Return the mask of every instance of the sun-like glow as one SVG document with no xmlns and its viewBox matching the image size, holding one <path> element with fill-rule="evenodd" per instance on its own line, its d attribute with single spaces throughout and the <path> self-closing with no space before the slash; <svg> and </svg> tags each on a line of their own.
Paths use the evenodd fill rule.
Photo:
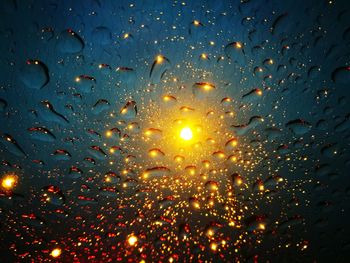
<svg viewBox="0 0 350 263">
<path fill-rule="evenodd" d="M 56 258 L 60 256 L 62 252 L 63 251 L 59 248 L 56 248 L 52 250 L 50 254 L 53 258 Z"/>
<path fill-rule="evenodd" d="M 187 127 L 185 127 L 181 129 L 180 136 L 182 139 L 187 141 L 192 139 L 193 135 L 191 128 Z"/>
<path fill-rule="evenodd" d="M 130 235 L 128 238 L 128 244 L 131 246 L 135 246 L 137 244 L 138 240 L 138 238 L 134 235 Z"/>
<path fill-rule="evenodd" d="M 17 176 L 10 174 L 8 175 L 6 175 L 2 178 L 1 183 L 2 188 L 6 190 L 10 190 L 15 187 L 15 186 L 17 182 Z"/>
</svg>

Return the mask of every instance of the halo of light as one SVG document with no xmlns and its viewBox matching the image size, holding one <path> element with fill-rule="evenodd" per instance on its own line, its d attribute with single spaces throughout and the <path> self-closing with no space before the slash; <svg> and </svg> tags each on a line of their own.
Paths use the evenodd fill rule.
<svg viewBox="0 0 350 263">
<path fill-rule="evenodd" d="M 180 136 L 183 140 L 187 141 L 192 139 L 193 138 L 193 134 L 191 128 L 187 127 L 183 127 L 185 128 L 182 128 L 180 132 Z"/>
</svg>

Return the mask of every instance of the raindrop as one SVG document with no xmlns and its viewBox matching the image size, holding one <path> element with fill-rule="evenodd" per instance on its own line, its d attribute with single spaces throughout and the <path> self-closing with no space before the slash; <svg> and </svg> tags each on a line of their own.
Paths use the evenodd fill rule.
<svg viewBox="0 0 350 263">
<path fill-rule="evenodd" d="M 40 102 L 40 107 L 38 111 L 40 117 L 47 121 L 54 122 L 61 124 L 65 124 L 69 123 L 68 119 L 60 113 L 55 110 L 53 106 L 48 100 L 45 100 Z"/>
<path fill-rule="evenodd" d="M 40 141 L 47 142 L 52 142 L 56 140 L 56 136 L 51 132 L 47 129 L 43 127 L 31 127 L 33 128 L 28 128 L 29 133 L 31 137 L 32 138 Z"/>
<path fill-rule="evenodd" d="M 78 89 L 80 91 L 84 93 L 90 93 L 94 88 L 96 84 L 96 79 L 93 77 L 86 75 L 80 75 L 80 76 L 75 78 L 75 82 Z"/>
<path fill-rule="evenodd" d="M 3 134 L 2 137 L 1 143 L 5 146 L 8 151 L 16 155 L 17 156 L 22 156 L 22 157 L 26 155 L 26 154 L 23 149 L 11 135 L 7 134 Z"/>
<path fill-rule="evenodd" d="M 242 100 L 241 101 L 246 104 L 247 103 L 252 103 L 256 101 L 261 98 L 262 94 L 263 94 L 261 89 L 255 89 L 251 90 L 251 91 L 247 93 L 242 96 Z"/>
<path fill-rule="evenodd" d="M 124 88 L 128 90 L 130 90 L 134 89 L 136 81 L 136 74 L 134 69 L 126 67 L 119 67 L 116 69 L 117 75 L 117 80 L 118 80 L 116 85 L 119 87 Z"/>
<path fill-rule="evenodd" d="M 143 176 L 144 179 L 153 179 L 166 176 L 170 174 L 170 169 L 166 167 L 152 167 L 154 168 L 149 168 L 144 171 Z"/>
<path fill-rule="evenodd" d="M 311 127 L 311 124 L 304 120 L 300 119 L 294 119 L 296 120 L 289 121 L 286 125 L 286 127 L 290 129 L 295 135 L 303 135 L 310 131 Z"/>
<path fill-rule="evenodd" d="M 195 83 L 192 87 L 192 91 L 194 95 L 197 99 L 201 99 L 206 98 L 211 95 L 214 90 L 215 90 L 215 86 L 214 85 L 210 83 L 201 82 L 199 83 Z"/>
<path fill-rule="evenodd" d="M 46 85 L 49 81 L 49 74 L 47 66 L 42 62 L 38 60 L 27 60 L 26 64 L 20 69 L 20 78 L 25 85 L 29 88 L 34 89 L 40 89 Z"/>
<path fill-rule="evenodd" d="M 224 50 L 227 57 L 240 65 L 242 65 L 245 63 L 244 52 L 243 46 L 241 42 L 232 42 L 225 46 Z"/>
<path fill-rule="evenodd" d="M 63 53 L 73 54 L 82 51 L 84 47 L 84 43 L 81 37 L 71 29 L 66 29 L 59 34 L 57 41 L 57 47 L 60 52 Z"/>
<path fill-rule="evenodd" d="M 167 58 L 161 55 L 158 55 L 154 61 L 151 67 L 150 73 L 149 75 L 151 84 L 156 84 L 160 82 L 166 71 L 170 69 L 170 60 Z"/>
<path fill-rule="evenodd" d="M 88 150 L 88 151 L 91 155 L 97 159 L 101 160 L 105 159 L 107 155 L 106 154 L 101 148 L 102 147 L 96 146 L 90 146 Z"/>
<path fill-rule="evenodd" d="M 92 110 L 93 114 L 98 115 L 110 109 L 111 106 L 108 100 L 104 99 L 100 99 L 93 105 Z"/>
<path fill-rule="evenodd" d="M 42 190 L 41 200 L 46 203 L 48 203 L 56 206 L 60 206 L 64 205 L 65 201 L 65 197 L 59 187 L 53 185 L 49 185 L 45 187 Z"/>
<path fill-rule="evenodd" d="M 154 140 L 159 140 L 162 136 L 162 131 L 159 129 L 153 128 L 149 128 L 144 131 L 144 136 L 145 134 L 146 138 Z"/>
<path fill-rule="evenodd" d="M 77 179 L 81 177 L 83 173 L 83 171 L 77 167 L 76 166 L 72 166 L 71 168 L 70 166 L 69 173 L 69 178 L 73 179 Z"/>
<path fill-rule="evenodd" d="M 132 119 L 136 118 L 137 113 L 137 109 L 136 102 L 134 101 L 129 101 L 121 108 L 120 113 L 120 115 L 125 119 Z"/>
<path fill-rule="evenodd" d="M 66 161 L 70 160 L 72 156 L 71 155 L 69 152 L 63 149 L 58 149 L 52 154 L 54 159 L 57 161 Z"/>
<path fill-rule="evenodd" d="M 106 27 L 102 26 L 97 26 L 92 32 L 92 38 L 93 42 L 99 45 L 107 45 L 111 43 L 112 41 L 112 34 L 110 30 Z M 76 52 L 72 52 L 70 53 L 74 53 Z"/>
<path fill-rule="evenodd" d="M 350 82 L 350 67 L 339 67 L 332 72 L 332 77 L 331 75 L 333 82 L 334 82 L 338 84 L 349 84 Z"/>
</svg>

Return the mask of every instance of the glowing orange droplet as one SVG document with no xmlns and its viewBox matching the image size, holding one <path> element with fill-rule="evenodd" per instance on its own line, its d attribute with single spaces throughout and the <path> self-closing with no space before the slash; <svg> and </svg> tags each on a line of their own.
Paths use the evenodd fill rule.
<svg viewBox="0 0 350 263">
<path fill-rule="evenodd" d="M 176 155 L 174 158 L 175 162 L 183 162 L 184 161 L 184 157 L 180 155 Z"/>
<path fill-rule="evenodd" d="M 174 101 L 175 103 L 176 99 L 174 96 L 170 95 L 164 95 L 163 97 L 163 101 L 167 102 Z"/>
<path fill-rule="evenodd" d="M 62 252 L 63 251 L 59 248 L 56 248 L 52 250 L 50 254 L 53 258 L 56 258 L 60 256 Z"/>
<path fill-rule="evenodd" d="M 202 53 L 201 56 L 202 59 L 208 59 L 208 55 L 204 53 Z"/>
<path fill-rule="evenodd" d="M 265 230 L 266 229 L 265 224 L 261 223 L 259 225 L 259 229 L 261 230 Z"/>
<path fill-rule="evenodd" d="M 263 184 L 259 184 L 258 188 L 259 188 L 260 191 L 264 191 L 264 189 L 265 189 Z"/>
<path fill-rule="evenodd" d="M 201 23 L 197 20 L 194 20 L 193 23 L 195 26 L 199 26 L 200 24 Z"/>
<path fill-rule="evenodd" d="M 211 250 L 216 251 L 217 249 L 217 244 L 213 242 L 210 244 L 210 246 Z"/>
<path fill-rule="evenodd" d="M 137 244 L 138 240 L 137 236 L 136 236 L 132 234 L 132 236 L 131 234 L 128 238 L 128 244 L 131 246 L 135 246 Z"/>
<path fill-rule="evenodd" d="M 156 62 L 159 64 L 163 62 L 164 58 L 162 55 L 158 55 L 156 58 Z"/>
<path fill-rule="evenodd" d="M 6 190 L 10 190 L 14 188 L 17 182 L 17 176 L 13 174 L 7 174 L 9 175 L 5 175 L 1 180 L 1 187 Z"/>
<path fill-rule="evenodd" d="M 257 95 L 262 96 L 263 93 L 261 89 L 256 89 L 256 91 Z"/>
</svg>

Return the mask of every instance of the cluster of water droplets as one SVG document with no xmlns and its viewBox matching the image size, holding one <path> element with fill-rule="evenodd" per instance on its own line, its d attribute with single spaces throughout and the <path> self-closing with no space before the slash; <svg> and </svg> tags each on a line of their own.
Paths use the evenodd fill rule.
<svg viewBox="0 0 350 263">
<path fill-rule="evenodd" d="M 337 223 L 337 217 L 349 219 L 348 204 L 350 189 L 346 179 L 349 163 L 349 94 L 350 74 L 349 55 L 346 50 L 350 43 L 349 10 L 344 1 L 312 1 L 295 4 L 288 0 L 283 6 L 276 1 L 206 2 L 120 1 L 79 1 L 72 3 L 49 1 L 28 4 L 12 0 L 6 0 L 2 11 L 0 68 L 3 76 L 0 84 L 1 180 L 0 192 L 1 240 L 5 261 L 49 261 L 56 257 L 65 262 L 138 262 L 198 262 L 234 262 L 281 261 L 292 255 L 302 261 L 341 259 L 341 255 L 348 253 L 350 244 L 345 223 Z M 184 141 L 179 134 L 184 127 L 192 130 L 191 139 Z M 335 247 L 328 235 L 334 235 L 340 245 Z"/>
</svg>

